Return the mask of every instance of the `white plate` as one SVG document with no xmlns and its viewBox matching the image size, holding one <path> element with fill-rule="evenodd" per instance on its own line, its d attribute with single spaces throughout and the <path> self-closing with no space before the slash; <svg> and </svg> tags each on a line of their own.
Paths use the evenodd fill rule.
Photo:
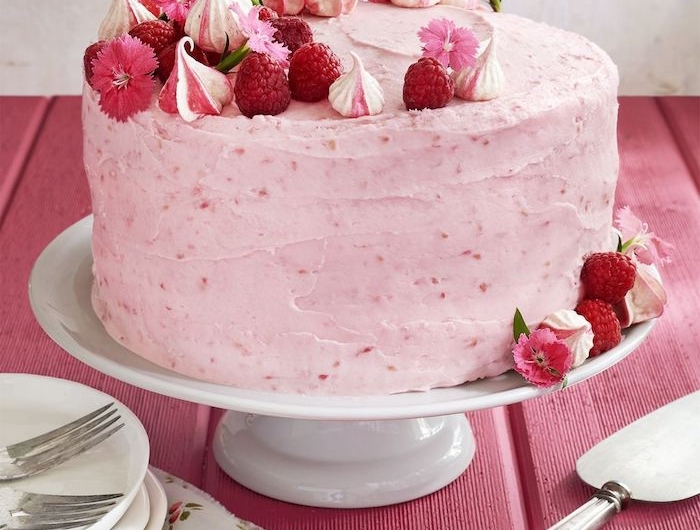
<svg viewBox="0 0 700 530">
<path fill-rule="evenodd" d="M 140 488 L 147 470 L 149 454 L 149 444 L 147 435 L 140 421 L 129 409 L 110 396 L 90 387 L 67 380 L 27 374 L 0 374 L 0 446 L 27 439 L 62 425 L 110 402 L 115 402 L 125 426 L 103 442 L 71 460 L 35 476 L 13 481 L 12 487 L 26 491 L 59 494 L 89 494 L 119 492 L 124 494 L 123 498 L 103 519 L 91 526 L 89 530 L 107 530 L 112 528 L 127 510 Z"/>
<path fill-rule="evenodd" d="M 279 394 L 245 390 L 209 383 L 184 376 L 150 363 L 114 341 L 106 332 L 92 309 L 90 294 L 93 279 L 91 271 L 91 238 L 92 218 L 90 215 L 68 228 L 49 244 L 37 260 L 30 278 L 30 302 L 37 319 L 48 335 L 70 354 L 96 369 L 128 383 L 166 395 L 216 407 L 264 415 L 309 419 L 372 420 L 410 418 L 457 413 L 511 404 L 540 396 L 555 390 L 536 388 L 512 371 L 499 376 L 454 387 L 384 396 L 358 397 L 334 397 Z M 625 330 L 621 345 L 586 362 L 568 374 L 569 385 L 577 384 L 619 362 L 637 347 L 653 327 L 654 321 L 649 321 Z"/>
<path fill-rule="evenodd" d="M 150 501 L 150 515 L 147 524 L 143 530 L 162 530 L 165 519 L 168 509 L 168 499 L 165 490 L 163 486 L 150 469 L 149 469 L 144 482 Z"/>
<path fill-rule="evenodd" d="M 115 525 L 109 530 L 145 530 L 150 517 L 150 498 L 145 483 L 142 483 L 134 499 L 129 507 L 124 514 Z"/>
<path fill-rule="evenodd" d="M 208 494 L 202 491 L 193 485 L 181 479 L 156 468 L 152 468 L 151 472 L 154 480 L 164 488 L 163 494 L 168 496 L 165 499 L 166 504 L 175 508 L 175 513 L 183 513 L 189 511 L 188 515 L 185 519 L 179 518 L 174 526 L 174 530 L 263 530 L 262 528 L 248 521 L 243 520 L 230 513 L 226 508 Z M 144 530 L 161 530 L 164 521 L 160 520 L 160 526 L 149 526 Z"/>
</svg>

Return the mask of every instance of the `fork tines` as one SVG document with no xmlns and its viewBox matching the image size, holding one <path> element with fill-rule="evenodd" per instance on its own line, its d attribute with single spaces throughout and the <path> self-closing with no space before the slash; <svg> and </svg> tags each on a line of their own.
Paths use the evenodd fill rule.
<svg viewBox="0 0 700 530">
<path fill-rule="evenodd" d="M 84 495 L 56 495 L 24 492 L 7 488 L 0 488 L 0 530 L 6 529 L 37 530 L 69 529 L 93 524 L 109 512 L 119 501 L 124 496 L 120 494 Z"/>
<path fill-rule="evenodd" d="M 121 418 L 114 403 L 112 402 L 74 421 L 48 432 L 30 439 L 0 448 L 0 481 L 11 480 L 39 473 L 66 461 L 80 454 L 103 441 L 124 426 L 124 423 L 117 423 Z"/>
</svg>

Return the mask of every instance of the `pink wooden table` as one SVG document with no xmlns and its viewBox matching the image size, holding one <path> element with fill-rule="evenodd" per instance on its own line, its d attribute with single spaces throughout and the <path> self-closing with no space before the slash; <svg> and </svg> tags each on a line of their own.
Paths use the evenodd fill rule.
<svg viewBox="0 0 700 530">
<path fill-rule="evenodd" d="M 152 463 L 203 488 L 235 513 L 270 530 L 411 530 L 544 529 L 584 501 L 592 491 L 578 480 L 573 470 L 576 458 L 601 439 L 640 416 L 673 399 L 700 388 L 700 199 L 700 98 L 655 99 L 633 98 L 621 100 L 619 135 L 622 166 L 616 203 L 627 204 L 657 232 L 676 246 L 674 262 L 662 270 L 670 301 L 667 311 L 646 342 L 624 361 L 589 381 L 550 396 L 507 407 L 468 414 L 477 438 L 477 455 L 468 470 L 451 485 L 427 497 L 412 502 L 375 509 L 341 510 L 308 508 L 268 499 L 238 485 L 219 470 L 208 447 L 220 410 L 158 395 L 123 383 L 83 365 L 51 342 L 35 321 L 27 299 L 27 279 L 38 253 L 61 231 L 90 212 L 89 195 L 83 171 L 79 97 L 34 98 L 0 97 L 0 366 L 0 371 L 44 374 L 79 381 L 116 396 L 139 416 L 151 437 Z M 700 497 L 670 505 L 638 505 L 618 516 L 608 529 L 683 530 L 700 529 Z"/>
</svg>

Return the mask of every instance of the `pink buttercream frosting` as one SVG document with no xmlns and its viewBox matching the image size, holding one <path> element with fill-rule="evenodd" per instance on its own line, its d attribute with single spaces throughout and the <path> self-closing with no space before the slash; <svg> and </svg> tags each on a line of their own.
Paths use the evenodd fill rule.
<svg viewBox="0 0 700 530">
<path fill-rule="evenodd" d="M 386 4 L 360 3 L 352 14 L 332 19 L 307 16 L 317 40 L 328 44 L 344 60 L 357 52 L 384 90 L 385 104 L 381 114 L 351 119 L 340 117 L 327 101 L 311 104 L 294 101 L 280 116 L 243 117 L 232 103 L 218 116 L 206 116 L 190 123 L 153 105 L 124 124 L 109 120 L 99 109 L 96 95 L 86 84 L 83 108 L 85 166 L 93 201 L 94 308 L 110 334 L 127 347 L 155 363 L 197 378 L 243 388 L 292 393 L 359 395 L 422 390 L 497 375 L 512 367 L 512 315 L 516 305 L 534 321 L 577 303 L 582 256 L 609 246 L 618 161 L 616 145 L 617 71 L 607 55 L 582 37 L 514 16 L 438 5 L 428 15 L 453 19 L 458 26 L 473 26 L 480 40 L 487 40 L 497 28 L 507 88 L 498 99 L 475 103 L 455 99 L 443 109 L 406 112 L 402 99 L 403 74 L 421 54 L 417 30 L 426 23 L 426 10 L 400 9 Z"/>
</svg>

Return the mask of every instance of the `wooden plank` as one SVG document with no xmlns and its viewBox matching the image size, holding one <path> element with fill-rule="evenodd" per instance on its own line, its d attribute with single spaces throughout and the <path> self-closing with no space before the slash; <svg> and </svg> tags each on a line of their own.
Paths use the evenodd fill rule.
<svg viewBox="0 0 700 530">
<path fill-rule="evenodd" d="M 700 97 L 665 97 L 657 100 L 662 112 L 668 123 L 672 133 L 691 174 L 694 178 L 697 186 L 700 190 Z"/>
<path fill-rule="evenodd" d="M 90 212 L 89 194 L 82 165 L 82 132 L 80 122 L 80 99 L 76 97 L 60 97 L 52 105 L 26 164 L 0 230 L 0 332 L 0 342 L 3 352 L 0 356 L 0 371 L 42 374 L 78 381 L 111 394 L 131 408 L 144 424 L 151 439 L 153 463 L 196 484 L 201 482 L 201 468 L 205 447 L 209 408 L 154 394 L 120 382 L 84 365 L 63 351 L 47 337 L 36 322 L 28 302 L 27 281 L 33 263 L 45 246 L 61 231 Z"/>
<path fill-rule="evenodd" d="M 304 507 L 270 499 L 249 490 L 233 481 L 219 469 L 210 452 L 207 456 L 204 483 L 207 490 L 237 516 L 253 521 L 267 530 L 341 530 L 389 529 L 416 530 L 435 529 L 468 530 L 484 528 L 522 530 L 526 528 L 517 481 L 514 471 L 516 466 L 509 445 L 501 443 L 503 421 L 499 427 L 498 415 L 487 410 L 468 414 L 477 442 L 476 456 L 465 473 L 454 482 L 441 490 L 421 499 L 396 505 L 369 509 L 328 509 Z M 211 436 L 216 422 L 212 422 Z"/>
<path fill-rule="evenodd" d="M 700 388 L 700 358 L 697 354 L 700 344 L 697 322 L 697 311 L 700 306 L 700 271 L 695 258 L 700 241 L 700 201 L 695 184 L 681 153 L 655 102 L 649 98 L 623 98 L 621 102 L 619 130 L 621 169 L 617 197 L 617 205 L 629 205 L 638 216 L 648 222 L 651 230 L 675 244 L 674 262 L 661 270 L 670 302 L 649 338 L 627 359 L 585 383 L 511 408 L 511 426 L 525 453 L 522 457 L 526 495 L 539 507 L 533 514 L 531 529 L 546 528 L 586 500 L 592 490 L 581 482 L 574 471 L 576 459 L 596 443 L 641 416 L 674 399 Z M 683 530 L 696 527 L 700 518 L 700 499 L 696 498 L 682 502 L 662 505 L 635 504 L 606 527 L 611 530 L 629 528 L 644 530 Z"/>
<path fill-rule="evenodd" d="M 48 108 L 50 100 L 42 97 L 21 97 L 0 97 L 0 223 L 9 203 L 14 189 L 29 155 Z"/>
</svg>

